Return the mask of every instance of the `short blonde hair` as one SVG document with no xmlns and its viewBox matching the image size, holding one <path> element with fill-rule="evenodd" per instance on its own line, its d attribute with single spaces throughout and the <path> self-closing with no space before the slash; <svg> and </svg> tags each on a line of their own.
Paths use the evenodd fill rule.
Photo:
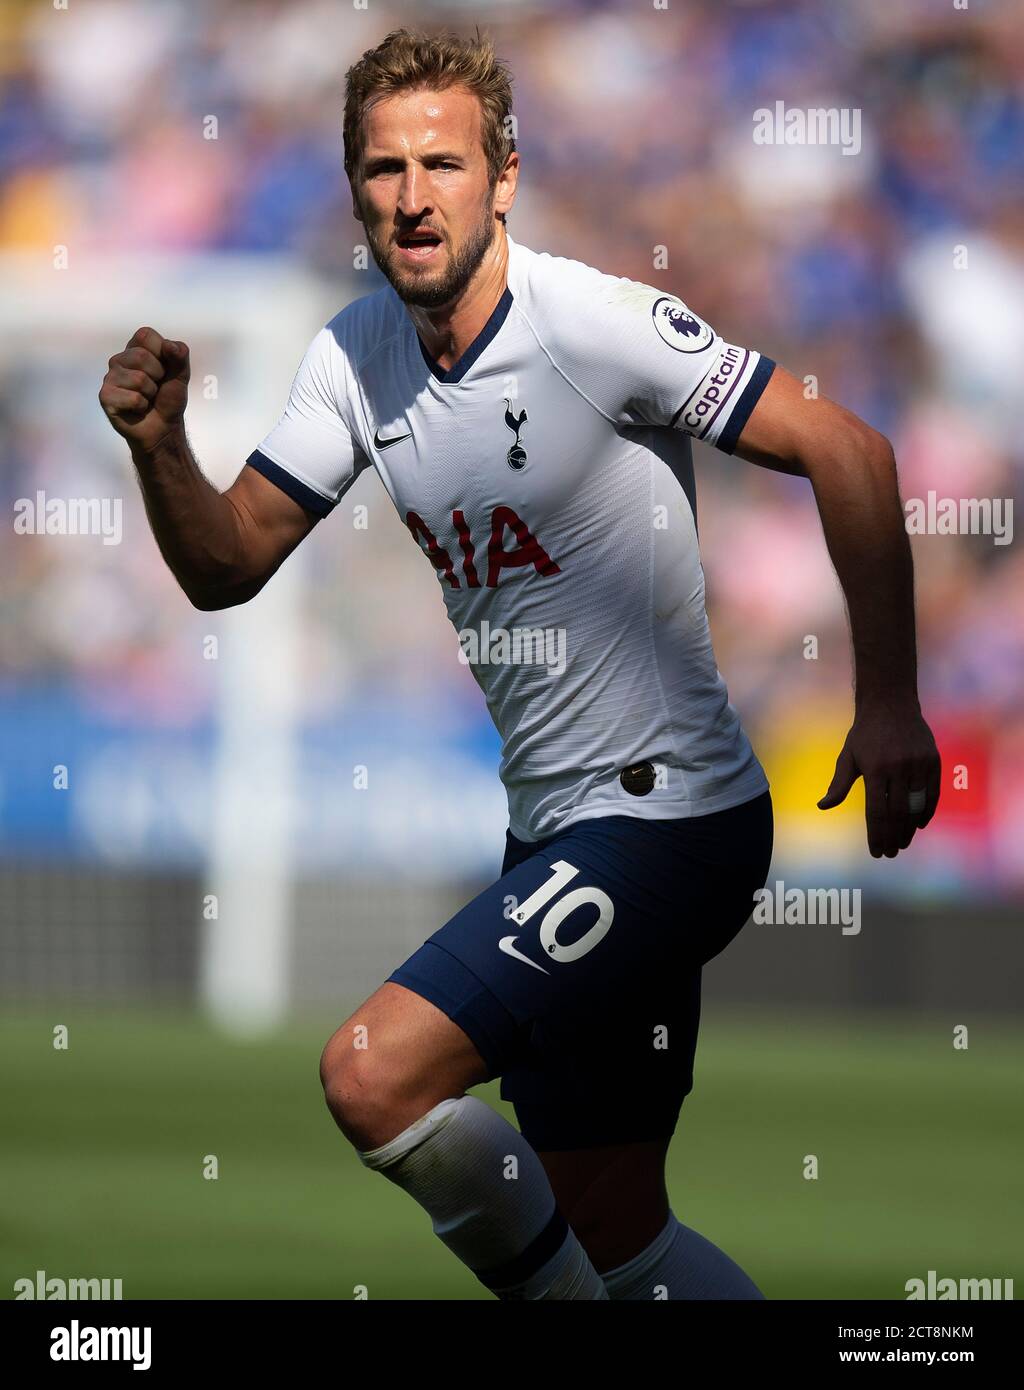
<svg viewBox="0 0 1024 1390">
<path fill-rule="evenodd" d="M 476 38 L 463 40 L 448 31 L 433 35 L 401 28 L 390 32 L 377 48 L 366 51 L 347 73 L 343 130 L 345 171 L 353 180 L 363 153 L 363 118 L 369 105 L 383 96 L 420 87 L 441 90 L 462 85 L 479 98 L 482 118 L 482 143 L 492 188 L 516 147 L 512 134 L 512 73 L 497 59 L 491 40 L 476 31 Z"/>
</svg>

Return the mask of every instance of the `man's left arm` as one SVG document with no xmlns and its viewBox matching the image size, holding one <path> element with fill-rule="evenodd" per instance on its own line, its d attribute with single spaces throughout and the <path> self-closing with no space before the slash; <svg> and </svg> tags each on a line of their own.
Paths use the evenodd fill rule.
<svg viewBox="0 0 1024 1390">
<path fill-rule="evenodd" d="M 836 762 L 835 775 L 818 808 L 828 809 L 842 803 L 858 776 L 864 776 L 869 850 L 874 857 L 894 857 L 933 816 L 940 792 L 940 760 L 932 733 L 922 715 L 918 701 L 912 559 L 899 495 L 895 460 L 888 440 L 852 413 L 826 398 L 807 399 L 801 382 L 777 365 L 739 435 L 734 452 L 749 462 L 811 480 L 827 546 L 846 599 L 854 654 L 855 720 Z"/>
</svg>

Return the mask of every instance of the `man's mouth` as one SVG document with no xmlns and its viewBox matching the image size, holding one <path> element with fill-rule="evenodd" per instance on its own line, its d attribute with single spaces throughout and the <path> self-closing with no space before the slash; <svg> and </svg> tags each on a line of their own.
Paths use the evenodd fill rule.
<svg viewBox="0 0 1024 1390">
<path fill-rule="evenodd" d="M 429 259 L 442 244 L 442 238 L 435 232 L 428 230 L 418 230 L 401 234 L 395 239 L 404 259 L 422 261 Z"/>
</svg>

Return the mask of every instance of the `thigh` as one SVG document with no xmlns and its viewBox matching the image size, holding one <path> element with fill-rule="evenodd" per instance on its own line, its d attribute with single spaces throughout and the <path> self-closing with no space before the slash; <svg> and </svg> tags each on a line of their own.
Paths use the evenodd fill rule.
<svg viewBox="0 0 1024 1390">
<path fill-rule="evenodd" d="M 521 1131 L 536 1150 L 577 1151 L 622 1144 L 667 1141 L 675 1131 L 683 1101 L 692 1089 L 701 1009 L 702 969 L 669 959 L 634 988 L 625 982 L 618 998 L 597 1011 L 578 1003 L 561 1016 L 535 1020 L 522 1055 L 502 1073 L 501 1096 L 513 1104 Z"/>
<path fill-rule="evenodd" d="M 533 1019 L 526 1050 L 503 1074 L 501 1094 L 514 1105 L 521 1130 L 537 1150 L 564 1151 L 669 1138 L 674 1132 L 683 1101 L 692 1089 L 700 1016 L 703 967 L 735 937 L 750 916 L 753 893 L 764 884 L 770 864 L 772 833 L 770 797 L 691 822 L 656 822 L 622 829 L 621 841 L 629 850 L 628 866 L 616 856 L 619 846 L 602 837 L 604 878 L 596 865 L 592 871 L 621 904 L 626 950 L 610 960 L 603 988 L 577 993 L 559 1010 Z"/>
<path fill-rule="evenodd" d="M 335 1031 L 324 1049 L 321 1071 L 332 1070 L 338 1064 L 366 1058 L 365 1074 L 388 1080 L 391 1087 L 417 1095 L 437 1090 L 439 1100 L 457 1094 L 487 1078 L 487 1068 L 471 1039 L 441 1010 L 420 995 L 397 984 L 386 981 Z"/>
<path fill-rule="evenodd" d="M 663 890 L 647 862 L 662 856 L 638 820 L 607 818 L 583 823 L 538 846 L 507 855 L 502 875 L 439 929 L 387 980 L 421 994 L 467 1033 L 496 1077 L 536 1053 L 537 1037 L 549 1027 L 561 1037 L 576 1027 L 581 1009 L 589 1029 L 598 1015 L 644 995 L 646 983 L 672 955 L 671 928 L 665 919 Z"/>
<path fill-rule="evenodd" d="M 512 842 L 502 876 L 427 940 L 389 979 L 423 995 L 465 1031 L 487 1063 L 490 1076 L 503 1076 L 501 1095 L 514 1104 L 524 1134 L 536 1149 L 559 1150 L 662 1138 L 672 1133 L 682 1099 L 691 1086 L 700 1004 L 701 964 L 724 946 L 750 914 L 753 893 L 768 872 L 763 832 L 754 855 L 737 829 L 752 819 L 743 807 L 692 821 L 659 822 L 616 816 L 581 822 L 535 847 Z M 758 825 L 765 827 L 763 804 Z"/>
</svg>

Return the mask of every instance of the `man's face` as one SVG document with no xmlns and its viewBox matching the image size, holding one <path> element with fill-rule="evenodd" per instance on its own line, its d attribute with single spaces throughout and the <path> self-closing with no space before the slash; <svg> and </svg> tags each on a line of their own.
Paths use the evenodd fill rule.
<svg viewBox="0 0 1024 1390">
<path fill-rule="evenodd" d="M 461 87 L 442 91 L 415 90 L 391 96 L 372 105 L 364 119 L 364 151 L 353 184 L 355 215 L 363 222 L 373 259 L 405 303 L 426 308 L 440 308 L 457 298 L 468 284 L 495 237 L 495 190 L 488 186 L 487 167 L 481 141 L 481 107 L 476 96 Z"/>
</svg>

